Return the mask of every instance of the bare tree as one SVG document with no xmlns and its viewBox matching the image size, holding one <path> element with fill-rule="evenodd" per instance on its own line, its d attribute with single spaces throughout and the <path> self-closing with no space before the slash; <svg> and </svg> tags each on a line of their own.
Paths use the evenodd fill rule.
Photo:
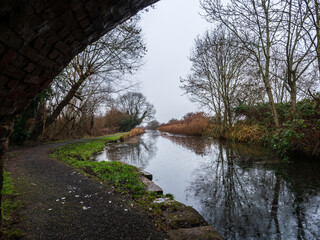
<svg viewBox="0 0 320 240">
<path fill-rule="evenodd" d="M 119 110 L 125 113 L 130 117 L 127 121 L 122 123 L 122 126 L 120 126 L 120 130 L 127 131 L 142 123 L 145 120 L 149 120 L 153 118 L 156 112 L 153 105 L 151 103 L 147 102 L 146 98 L 142 93 L 136 92 L 128 92 L 118 98 L 117 103 Z"/>
<path fill-rule="evenodd" d="M 190 100 L 199 103 L 201 107 L 205 107 L 214 112 L 219 122 L 223 122 L 225 126 L 231 126 L 233 121 L 232 110 L 237 99 L 241 95 L 239 89 L 243 82 L 245 70 L 245 65 L 247 57 L 242 50 L 235 45 L 235 39 L 233 35 L 223 27 L 219 27 L 211 31 L 207 31 L 202 38 L 197 38 L 195 42 L 195 47 L 189 59 L 192 63 L 192 74 L 188 75 L 186 79 L 181 79 L 182 86 L 181 87 L 189 96 Z"/>
<path fill-rule="evenodd" d="M 312 44 L 307 44 L 309 31 L 312 31 L 312 26 L 306 24 L 308 20 L 308 15 L 301 1 L 286 0 L 286 8 L 283 9 L 284 15 L 281 25 L 283 30 L 281 34 L 278 51 L 283 50 L 283 54 L 277 54 L 284 56 L 283 62 L 285 63 L 286 69 L 285 73 L 283 77 L 290 95 L 291 108 L 290 110 L 292 115 L 296 112 L 297 92 L 297 85 L 301 80 L 306 81 L 305 74 L 310 71 L 310 67 L 316 58 Z"/>
<path fill-rule="evenodd" d="M 304 25 L 306 25 L 306 29 L 308 30 L 310 25 L 312 27 L 312 31 L 307 31 L 308 35 L 309 35 L 310 43 L 314 48 L 315 49 L 318 63 L 318 69 L 320 73 L 320 1 L 318 0 L 303 0 L 307 13 L 308 19 L 309 17 L 309 22 Z"/>
<path fill-rule="evenodd" d="M 63 71 L 55 81 L 53 85 L 54 91 L 53 101 L 50 102 L 51 107 L 45 121 L 39 121 L 34 129 L 33 136 L 36 137 L 41 133 L 42 129 L 48 128 L 57 118 L 62 112 L 65 107 L 70 103 L 72 99 L 77 98 L 83 104 L 84 102 L 88 103 L 88 97 L 99 94 L 103 96 L 115 91 L 116 87 L 119 91 L 120 81 L 123 75 L 127 74 L 131 74 L 141 66 L 142 62 L 142 58 L 146 50 L 145 46 L 142 41 L 141 30 L 138 26 L 138 18 L 133 18 L 119 26 L 101 38 L 96 42 L 87 47 L 84 51 L 75 57 L 71 62 Z M 88 93 L 90 83 L 93 85 Z"/>
<path fill-rule="evenodd" d="M 276 109 L 270 81 L 270 69 L 272 48 L 277 42 L 277 36 L 279 28 L 283 18 L 283 11 L 281 11 L 285 6 L 284 1 L 270 0 L 231 0 L 228 5 L 224 5 L 218 0 L 201 0 L 201 7 L 205 10 L 207 19 L 210 21 L 221 23 L 225 26 L 237 37 L 237 41 L 250 55 L 257 65 L 264 84 L 269 101 L 275 126 L 280 127 L 278 114 Z"/>
</svg>

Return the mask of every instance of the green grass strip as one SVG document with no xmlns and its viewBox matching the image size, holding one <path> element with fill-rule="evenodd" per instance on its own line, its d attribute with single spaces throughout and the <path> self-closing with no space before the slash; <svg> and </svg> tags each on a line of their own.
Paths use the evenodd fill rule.
<svg viewBox="0 0 320 240">
<path fill-rule="evenodd" d="M 107 143 L 119 140 L 125 136 L 122 134 L 119 134 L 96 139 L 92 139 L 82 142 L 70 144 L 58 148 L 49 156 L 67 163 L 88 173 L 96 176 L 110 183 L 117 191 L 132 194 L 133 198 L 138 198 L 144 195 L 146 192 L 144 184 L 140 180 L 138 171 L 136 167 L 124 164 L 120 162 L 106 162 L 108 161 L 97 162 L 90 160 L 93 155 L 103 150 Z"/>
<path fill-rule="evenodd" d="M 1 230 L 3 237 L 3 239 L 17 239 L 22 238 L 23 234 L 20 230 L 16 229 L 15 230 L 14 223 L 15 223 L 19 221 L 19 217 L 17 213 L 21 208 L 22 207 L 20 202 L 16 200 L 15 195 L 15 191 L 12 179 L 10 176 L 11 174 L 10 172 L 4 171 L 3 176 L 4 177 L 3 182 L 3 187 L 1 191 L 2 196 L 1 209 L 2 221 L 2 226 Z"/>
</svg>

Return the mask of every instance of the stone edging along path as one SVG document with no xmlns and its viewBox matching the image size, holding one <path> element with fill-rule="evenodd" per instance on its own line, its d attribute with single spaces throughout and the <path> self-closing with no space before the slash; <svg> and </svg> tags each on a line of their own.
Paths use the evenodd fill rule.
<svg viewBox="0 0 320 240">
<path fill-rule="evenodd" d="M 208 239 L 221 240 L 223 239 L 217 231 L 211 226 L 207 222 L 194 208 L 185 205 L 177 201 L 166 198 L 159 198 L 154 201 L 156 203 L 161 203 L 162 207 L 162 211 L 161 213 L 162 217 L 165 221 L 167 226 L 169 229 L 167 233 L 170 240 L 193 239 Z M 140 172 L 141 174 L 140 179 L 146 186 L 147 191 L 154 192 L 159 194 L 163 194 L 163 190 L 159 186 L 152 182 L 152 174 L 142 170 Z"/>
<path fill-rule="evenodd" d="M 53 149 L 71 143 L 84 140 L 47 144 L 10 151 L 9 158 L 6 164 L 6 169 L 12 173 L 19 200 L 26 204 L 22 212 L 23 220 L 18 226 L 26 235 L 25 239 L 147 239 L 222 239 L 219 235 L 201 216 L 197 211 L 173 200 L 165 199 L 156 199 L 163 202 L 162 214 L 170 229 L 166 234 L 157 231 L 152 221 L 146 212 L 120 194 L 115 192 L 110 186 L 106 186 L 92 177 L 57 160 L 49 158 L 48 153 Z"/>
</svg>

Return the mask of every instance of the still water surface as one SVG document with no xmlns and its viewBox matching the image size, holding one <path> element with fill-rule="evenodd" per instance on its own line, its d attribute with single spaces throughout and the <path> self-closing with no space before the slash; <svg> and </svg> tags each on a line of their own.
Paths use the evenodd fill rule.
<svg viewBox="0 0 320 240">
<path fill-rule="evenodd" d="M 149 131 L 141 137 L 131 140 L 130 142 L 107 146 L 105 151 L 96 156 L 96 161 L 122 161 L 145 170 L 153 174 L 153 181 L 163 189 L 165 193 L 172 193 L 178 201 L 194 207 L 212 225 L 227 239 L 320 239 L 320 163 L 301 161 L 290 164 L 283 164 L 271 153 L 256 146 L 252 146 L 223 142 L 201 137 L 190 137 L 165 134 L 155 131 Z"/>
</svg>

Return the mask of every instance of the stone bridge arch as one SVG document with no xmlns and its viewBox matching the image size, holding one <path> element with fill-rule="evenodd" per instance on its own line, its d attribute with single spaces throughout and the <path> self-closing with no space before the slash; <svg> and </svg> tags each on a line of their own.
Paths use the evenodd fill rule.
<svg viewBox="0 0 320 240">
<path fill-rule="evenodd" d="M 93 42 L 109 31 L 135 14 L 140 10 L 158 1 L 159 0 L 0 0 L 0 191 L 2 187 L 3 155 L 7 147 L 8 139 L 12 130 L 12 122 L 15 116 L 43 89 L 50 83 L 53 79 L 70 61 L 75 55 L 79 53 L 89 44 Z"/>
<path fill-rule="evenodd" d="M 145 7 L 158 1 L 159 0 L 0 0 L 0 121 L 1 123 L 9 121 L 27 105 L 32 98 L 51 82 L 54 77 L 65 67 L 74 56 L 83 50 L 86 46 L 94 41 L 116 26 L 129 18 Z"/>
</svg>

